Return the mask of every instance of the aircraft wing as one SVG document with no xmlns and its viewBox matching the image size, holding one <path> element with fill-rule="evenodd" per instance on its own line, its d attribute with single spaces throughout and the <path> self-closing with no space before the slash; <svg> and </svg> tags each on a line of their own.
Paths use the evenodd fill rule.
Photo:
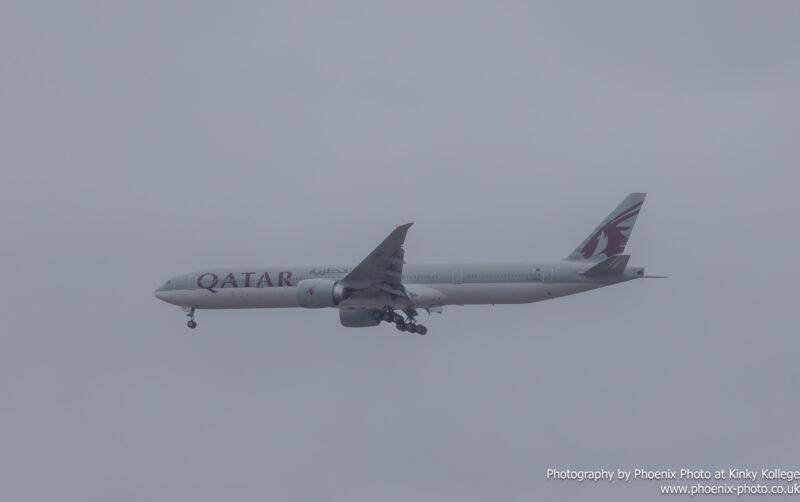
<svg viewBox="0 0 800 502">
<path fill-rule="evenodd" d="M 406 297 L 407 295 L 401 281 L 404 262 L 404 252 L 403 245 L 408 230 L 413 223 L 409 223 L 399 226 L 393 231 L 362 261 L 341 280 L 341 284 L 346 287 L 364 292 L 371 291 Z"/>
</svg>

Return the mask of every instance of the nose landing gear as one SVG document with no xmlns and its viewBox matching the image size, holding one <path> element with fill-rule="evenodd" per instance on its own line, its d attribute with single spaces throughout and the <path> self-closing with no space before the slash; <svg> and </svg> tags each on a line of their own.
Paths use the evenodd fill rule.
<svg viewBox="0 0 800 502">
<path fill-rule="evenodd" d="M 197 326 L 196 320 L 195 322 L 194 317 L 195 309 L 196 308 L 192 307 L 188 310 L 187 317 L 189 317 L 189 321 L 187 322 L 187 326 L 191 329 L 195 329 Z"/>
</svg>

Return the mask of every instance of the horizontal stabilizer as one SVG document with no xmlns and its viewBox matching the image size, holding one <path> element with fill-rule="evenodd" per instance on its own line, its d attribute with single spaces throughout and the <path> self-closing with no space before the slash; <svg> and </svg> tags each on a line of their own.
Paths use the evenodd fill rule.
<svg viewBox="0 0 800 502">
<path fill-rule="evenodd" d="M 617 275 L 624 272 L 630 257 L 630 255 L 614 255 L 595 265 L 582 273 L 585 276 L 593 277 L 611 275 Z"/>
</svg>

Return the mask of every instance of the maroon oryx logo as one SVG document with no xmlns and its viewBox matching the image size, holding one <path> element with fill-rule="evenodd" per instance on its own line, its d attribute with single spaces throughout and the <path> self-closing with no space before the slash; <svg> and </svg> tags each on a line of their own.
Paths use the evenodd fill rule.
<svg viewBox="0 0 800 502">
<path fill-rule="evenodd" d="M 596 255 L 603 254 L 608 257 L 614 255 L 619 254 L 623 251 L 628 240 L 628 234 L 633 226 L 623 225 L 624 222 L 635 217 L 638 213 L 643 201 L 632 206 L 613 218 L 599 229 L 588 240 L 581 250 L 581 255 L 585 258 L 589 258 Z M 600 241 L 601 236 L 605 236 L 605 246 L 602 250 L 597 251 Z"/>
</svg>

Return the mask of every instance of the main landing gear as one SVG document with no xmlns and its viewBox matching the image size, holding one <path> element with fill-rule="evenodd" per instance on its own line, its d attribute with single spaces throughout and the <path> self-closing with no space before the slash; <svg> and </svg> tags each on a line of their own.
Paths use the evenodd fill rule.
<svg viewBox="0 0 800 502">
<path fill-rule="evenodd" d="M 406 310 L 407 320 L 397 313 L 390 307 L 385 307 L 384 309 L 374 311 L 373 314 L 374 319 L 379 322 L 387 322 L 394 323 L 397 330 L 403 332 L 415 333 L 421 335 L 427 334 L 427 328 L 423 325 L 417 323 L 415 319 L 416 315 L 416 311 L 412 309 Z"/>
<path fill-rule="evenodd" d="M 194 329 L 198 326 L 194 318 L 195 309 L 196 308 L 192 307 L 188 309 L 187 317 L 189 317 L 189 322 L 188 320 L 187 325 L 190 329 Z"/>
</svg>

